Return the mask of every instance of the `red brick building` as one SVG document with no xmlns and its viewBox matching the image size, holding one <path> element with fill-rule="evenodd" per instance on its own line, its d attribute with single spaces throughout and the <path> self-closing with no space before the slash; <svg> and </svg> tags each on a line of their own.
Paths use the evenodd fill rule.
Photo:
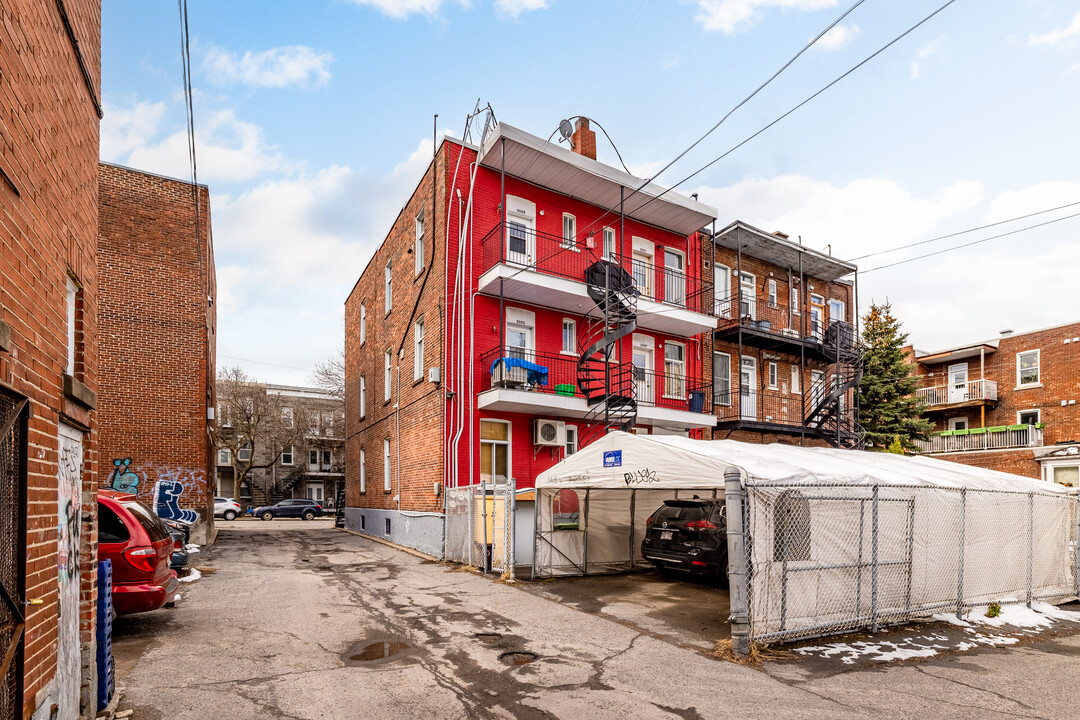
<svg viewBox="0 0 1080 720">
<path fill-rule="evenodd" d="M 1080 362 L 1080 322 L 1020 333 L 1004 330 L 999 338 L 937 351 L 912 351 L 923 386 L 916 393 L 926 404 L 925 414 L 934 424 L 934 433 L 928 441 L 917 443 L 921 452 L 940 458 L 1080 487 Z"/>
<path fill-rule="evenodd" d="M 194 522 L 192 542 L 205 542 L 213 522 L 213 501 L 216 316 L 216 286 L 208 188 L 124 167 L 101 163 L 99 178 L 98 250 L 100 354 L 98 374 L 98 446 L 101 463 L 100 485 L 134 492 L 160 515 Z"/>
<path fill-rule="evenodd" d="M 95 634 L 97 437 L 94 414 L 98 384 L 98 280 L 96 268 L 97 197 L 100 103 L 100 2 L 72 0 L 62 4 L 14 0 L 0 4 L 0 280 L 0 581 L 11 600 L 0 603 L 0 719 L 57 717 L 65 720 L 96 712 Z"/>
<path fill-rule="evenodd" d="M 697 201 L 651 185 L 633 194 L 642 181 L 595 160 L 595 135 L 583 118 L 574 132 L 571 151 L 502 123 L 494 127 L 480 146 L 445 138 L 423 177 L 346 301 L 347 527 L 437 554 L 442 553 L 442 488 L 481 483 L 531 487 L 537 474 L 610 428 L 701 436 L 716 424 L 700 336 L 716 328 L 708 280 L 702 273 L 702 228 L 712 224 L 717 211 Z"/>
</svg>

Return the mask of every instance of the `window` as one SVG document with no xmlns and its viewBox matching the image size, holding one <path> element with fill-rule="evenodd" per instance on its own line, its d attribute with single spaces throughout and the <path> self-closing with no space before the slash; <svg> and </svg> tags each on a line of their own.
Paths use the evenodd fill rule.
<svg viewBox="0 0 1080 720">
<path fill-rule="evenodd" d="M 309 450 L 309 458 L 308 462 L 309 466 L 309 469 L 316 470 L 318 466 L 318 450 Z"/>
<path fill-rule="evenodd" d="M 846 321 L 845 303 L 841 300 L 835 299 L 829 299 L 828 303 L 829 309 L 829 322 Z"/>
<path fill-rule="evenodd" d="M 391 443 L 389 437 L 384 440 L 384 492 L 388 493 L 391 492 Z"/>
<path fill-rule="evenodd" d="M 1062 466 L 1054 466 L 1049 468 L 1052 474 L 1052 480 L 1057 483 L 1074 488 L 1080 486 L 1080 466 L 1076 465 L 1066 465 Z"/>
<path fill-rule="evenodd" d="M 283 407 L 281 410 L 281 420 L 283 428 L 292 429 L 294 426 L 294 410 L 290 407 Z"/>
<path fill-rule="evenodd" d="M 507 356 L 531 361 L 534 357 L 535 351 L 535 313 L 515 308 L 506 308 L 505 340 L 507 347 L 505 352 Z"/>
<path fill-rule="evenodd" d="M 392 261 L 387 261 L 385 268 L 385 286 L 384 291 L 385 295 L 384 304 L 384 313 L 389 314 L 392 309 Z"/>
<path fill-rule="evenodd" d="M 366 376 L 361 374 L 360 381 L 360 390 L 359 401 L 360 405 L 359 412 L 360 418 L 363 419 L 366 415 Z"/>
<path fill-rule="evenodd" d="M 99 513 L 98 518 L 98 543 L 111 543 L 124 542 L 130 539 L 130 534 L 126 526 L 119 516 L 104 504 L 98 504 Z"/>
<path fill-rule="evenodd" d="M 810 299 L 810 323 L 812 336 L 820 340 L 823 336 L 825 328 L 824 319 L 824 299 L 821 295 L 811 294 Z"/>
<path fill-rule="evenodd" d="M 250 448 L 240 448 L 237 452 L 237 459 L 244 462 L 249 462 L 251 459 L 252 453 Z"/>
<path fill-rule="evenodd" d="M 756 320 L 756 276 L 750 273 L 743 271 L 740 275 L 740 317 L 745 319 Z"/>
<path fill-rule="evenodd" d="M 387 350 L 384 354 L 384 402 L 389 402 L 391 398 L 392 372 L 392 366 L 391 351 Z"/>
<path fill-rule="evenodd" d="M 778 302 L 777 291 L 777 281 L 771 277 L 767 282 L 768 294 L 768 305 L 773 308 L 777 307 Z"/>
<path fill-rule="evenodd" d="M 778 386 L 778 364 L 775 362 L 768 362 L 768 384 L 769 388 L 775 390 Z"/>
<path fill-rule="evenodd" d="M 567 488 L 558 491 L 552 498 L 552 515 L 553 529 L 557 531 L 577 531 L 580 527 L 580 517 L 581 499 L 577 491 Z"/>
<path fill-rule="evenodd" d="M 618 256 L 618 251 L 616 243 L 616 237 L 614 229 L 609 227 L 603 227 L 603 256 L 608 259 L 616 260 Z"/>
<path fill-rule="evenodd" d="M 327 436 L 333 436 L 334 422 L 334 413 L 329 411 L 328 412 L 322 412 L 323 434 Z"/>
<path fill-rule="evenodd" d="M 1040 362 L 1040 350 L 1032 350 L 1023 352 L 1017 354 L 1017 384 L 1018 388 L 1030 386 L 1036 386 L 1040 384 L 1040 374 L 1039 370 Z"/>
<path fill-rule="evenodd" d="M 419 318 L 414 325 L 414 381 L 422 380 L 424 371 L 424 318 Z"/>
<path fill-rule="evenodd" d="M 328 449 L 321 450 L 322 458 L 322 465 L 323 469 L 329 469 L 332 464 L 332 450 Z"/>
<path fill-rule="evenodd" d="M 424 266 L 424 219 L 423 210 L 415 217 L 415 242 L 414 246 L 415 268 L 415 274 L 419 274 L 422 270 Z"/>
<path fill-rule="evenodd" d="M 362 345 L 366 342 L 366 307 L 365 303 L 361 303 L 360 310 L 360 321 L 359 340 Z"/>
<path fill-rule="evenodd" d="M 576 219 L 574 215 L 564 213 L 562 227 L 562 248 L 577 249 L 576 242 Z"/>
<path fill-rule="evenodd" d="M 968 430 L 968 422 L 966 417 L 954 417 L 949 420 L 949 430 Z"/>
<path fill-rule="evenodd" d="M 76 301 L 78 289 L 70 277 L 68 277 L 66 287 L 67 344 L 67 363 L 65 369 L 66 374 L 74 376 L 75 372 L 76 338 Z"/>
<path fill-rule="evenodd" d="M 664 250 L 664 301 L 675 305 L 686 306 L 686 290 L 685 259 L 682 253 L 669 248 Z"/>
<path fill-rule="evenodd" d="M 565 428 L 565 456 L 568 457 L 577 452 L 578 446 L 578 438 L 577 427 L 572 425 L 567 425 Z"/>
<path fill-rule="evenodd" d="M 670 397 L 681 398 L 685 397 L 685 345 L 668 340 L 664 347 L 665 376 L 664 391 L 664 397 Z"/>
<path fill-rule="evenodd" d="M 511 259 L 521 262 L 527 262 L 529 254 L 528 239 L 528 230 L 524 224 L 508 221 L 507 224 L 507 239 L 508 253 Z"/>
<path fill-rule="evenodd" d="M 731 358 L 727 353 L 713 352 L 713 383 L 715 404 L 729 407 L 731 403 Z"/>
<path fill-rule="evenodd" d="M 797 315 L 800 313 L 799 290 L 793 286 L 790 289 L 790 305 L 792 314 Z"/>
<path fill-rule="evenodd" d="M 222 448 L 218 450 L 217 461 L 217 465 L 229 465 L 231 462 L 231 451 L 227 448 Z"/>
<path fill-rule="evenodd" d="M 1017 424 L 1026 425 L 1033 425 L 1040 422 L 1040 415 L 1041 411 L 1037 409 L 1027 410 L 1017 412 Z"/>
<path fill-rule="evenodd" d="M 510 473 L 510 435 L 511 427 L 509 422 L 490 420 L 481 420 L 480 474 L 482 483 L 487 485 L 500 484 L 505 484 L 509 481 Z"/>
<path fill-rule="evenodd" d="M 791 368 L 791 392 L 798 395 L 801 391 L 801 374 L 798 366 L 793 365 Z"/>
<path fill-rule="evenodd" d="M 290 445 L 283 448 L 280 460 L 282 465 L 287 466 L 292 466 L 294 463 L 294 448 Z"/>
<path fill-rule="evenodd" d="M 366 493 L 366 455 L 365 450 L 361 448 L 359 457 L 360 465 L 360 493 Z"/>
<path fill-rule="evenodd" d="M 561 353 L 576 354 L 576 321 L 569 319 L 564 319 L 562 323 L 562 346 Z"/>
<path fill-rule="evenodd" d="M 724 265 L 715 263 L 713 276 L 714 294 L 714 314 L 719 317 L 730 317 L 731 301 L 731 269 Z"/>
</svg>

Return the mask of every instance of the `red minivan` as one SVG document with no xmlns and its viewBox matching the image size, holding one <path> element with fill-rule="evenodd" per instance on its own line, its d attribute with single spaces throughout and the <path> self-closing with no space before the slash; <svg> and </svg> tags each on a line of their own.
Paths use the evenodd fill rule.
<svg viewBox="0 0 1080 720">
<path fill-rule="evenodd" d="M 174 598 L 178 585 L 177 573 L 170 569 L 170 559 L 173 548 L 173 538 L 164 522 L 133 495 L 109 490 L 99 490 L 98 497 L 99 521 L 98 528 L 99 560 L 109 559 L 112 563 L 113 583 L 113 606 L 117 615 L 151 611 L 163 606 Z"/>
</svg>

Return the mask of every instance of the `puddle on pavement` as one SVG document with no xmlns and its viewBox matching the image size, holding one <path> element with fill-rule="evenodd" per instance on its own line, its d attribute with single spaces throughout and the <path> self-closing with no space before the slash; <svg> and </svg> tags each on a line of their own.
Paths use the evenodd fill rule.
<svg viewBox="0 0 1080 720">
<path fill-rule="evenodd" d="M 524 651 L 513 651 L 504 653 L 499 656 L 500 661 L 508 665 L 516 666 L 525 665 L 533 662 L 538 659 L 537 655 L 533 653 Z"/>
<path fill-rule="evenodd" d="M 482 642 L 487 643 L 494 643 L 501 639 L 502 635 L 498 633 L 477 633 L 473 636 Z"/>
<path fill-rule="evenodd" d="M 365 645 L 357 651 L 355 647 L 346 652 L 344 658 L 350 664 L 371 662 L 395 657 L 412 647 L 406 643 L 391 641 L 380 641 Z"/>
</svg>

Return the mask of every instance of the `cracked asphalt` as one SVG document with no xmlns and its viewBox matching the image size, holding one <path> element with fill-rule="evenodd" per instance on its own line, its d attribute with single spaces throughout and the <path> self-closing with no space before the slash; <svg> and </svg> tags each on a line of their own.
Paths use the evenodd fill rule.
<svg viewBox="0 0 1080 720">
<path fill-rule="evenodd" d="M 183 586 L 176 608 L 117 619 L 114 630 L 118 685 L 124 689 L 119 710 L 131 709 L 136 720 L 227 718 L 619 718 L 970 718 L 1080 718 L 1080 695 L 1074 689 L 1080 662 L 1080 636 L 1063 636 L 1006 648 L 988 648 L 926 660 L 825 671 L 814 664 L 788 661 L 751 668 L 715 659 L 698 647 L 564 603 L 550 593 L 503 584 L 470 572 L 457 570 L 333 528 L 329 521 L 221 522 L 217 546 L 196 556 L 193 564 L 204 570 L 204 578 Z M 509 653 L 534 653 L 536 661 L 518 666 L 501 658 Z"/>
</svg>

